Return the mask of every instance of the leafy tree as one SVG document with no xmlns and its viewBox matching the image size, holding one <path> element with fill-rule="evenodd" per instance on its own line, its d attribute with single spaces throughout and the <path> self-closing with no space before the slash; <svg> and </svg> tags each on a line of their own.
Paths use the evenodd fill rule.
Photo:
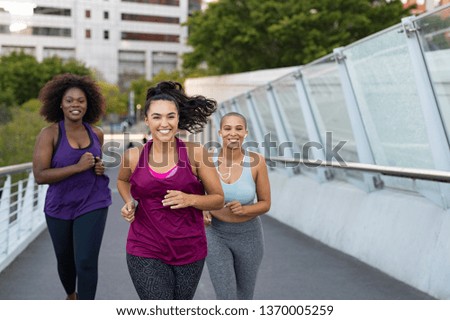
<svg viewBox="0 0 450 320">
<path fill-rule="evenodd" d="M 12 120 L 6 124 L 0 126 L 0 166 L 4 166 L 29 162 L 32 161 L 32 157 L 35 139 L 40 130 L 48 124 L 40 117 L 36 115 L 35 108 L 40 106 L 38 101 L 38 105 L 34 105 L 37 100 L 28 104 L 23 108 L 17 108 L 12 115 Z"/>
<path fill-rule="evenodd" d="M 119 86 L 105 82 L 98 82 L 100 88 L 102 93 L 105 98 L 106 108 L 106 113 L 114 113 L 118 114 L 123 115 L 127 113 L 127 98 L 126 94 L 120 93 Z"/>
<path fill-rule="evenodd" d="M 188 44 L 193 47 L 193 51 L 185 54 L 183 68 L 187 70 L 199 69 L 202 64 L 206 63 L 210 72 L 217 74 L 233 73 L 254 70 L 305 64 L 332 52 L 334 48 L 343 46 L 400 22 L 402 17 L 409 15 L 409 9 L 404 9 L 400 0 L 320 0 L 313 1 L 299 0 L 220 0 L 210 4 L 207 10 L 195 12 L 188 20 L 189 33 Z"/>
<path fill-rule="evenodd" d="M 8 107 L 20 105 L 29 100 L 38 96 L 40 90 L 44 84 L 58 74 L 65 73 L 73 73 L 81 75 L 90 75 L 91 71 L 82 63 L 75 60 L 64 61 L 58 57 L 52 57 L 44 59 L 40 64 L 34 56 L 21 52 L 14 52 L 9 55 L 0 57 L 0 93 L 0 107 Z"/>
</svg>

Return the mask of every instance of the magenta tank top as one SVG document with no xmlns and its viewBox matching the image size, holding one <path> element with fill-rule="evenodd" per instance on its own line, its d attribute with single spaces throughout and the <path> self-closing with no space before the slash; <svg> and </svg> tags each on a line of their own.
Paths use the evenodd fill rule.
<svg viewBox="0 0 450 320">
<path fill-rule="evenodd" d="M 46 196 L 44 211 L 49 216 L 65 220 L 72 220 L 86 213 L 99 209 L 107 207 L 111 204 L 111 193 L 109 187 L 109 178 L 105 175 L 96 175 L 93 168 L 92 168 L 55 183 L 50 184 Z M 60 121 L 58 142 L 53 155 L 51 163 L 51 168 L 60 168 L 76 164 L 84 153 L 90 152 L 95 156 L 102 157 L 101 143 L 89 124 L 83 123 L 88 133 L 90 139 L 90 143 L 88 147 L 81 149 L 71 147 L 67 138 L 64 123 L 64 121 Z"/>
<path fill-rule="evenodd" d="M 205 195 L 204 186 L 193 173 L 190 164 L 185 143 L 176 138 L 178 157 L 177 169 L 175 173 L 163 179 L 157 178 L 151 174 L 148 159 L 153 140 L 148 141 L 144 146 L 137 165 L 130 178 L 131 190 L 131 195 L 138 203 L 135 215 L 135 220 L 131 223 L 128 235 L 126 250 L 129 254 L 142 257 L 158 259 L 169 265 L 182 265 L 192 263 L 206 257 L 207 247 L 202 211 L 193 207 L 178 209 L 171 209 L 162 205 L 162 201 L 168 190 L 178 190 L 190 194 Z"/>
</svg>

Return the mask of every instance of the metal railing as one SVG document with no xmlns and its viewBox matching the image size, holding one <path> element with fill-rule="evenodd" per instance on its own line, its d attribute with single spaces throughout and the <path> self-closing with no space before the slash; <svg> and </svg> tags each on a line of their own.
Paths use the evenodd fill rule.
<svg viewBox="0 0 450 320">
<path fill-rule="evenodd" d="M 385 166 L 368 164 L 349 162 L 342 163 L 335 161 L 324 161 L 320 160 L 313 161 L 309 160 L 281 157 L 271 157 L 266 159 L 270 161 L 286 163 L 303 165 L 311 167 L 330 167 L 340 169 L 359 171 L 380 174 L 390 176 L 414 179 L 450 183 L 450 172 L 444 171 L 425 169 L 408 168 Z"/>
<path fill-rule="evenodd" d="M 43 208 L 47 186 L 36 184 L 31 169 L 33 164 L 29 163 L 14 165 L 0 168 L 0 272 L 8 266 L 45 228 L 45 218 L 43 214 Z"/>
</svg>

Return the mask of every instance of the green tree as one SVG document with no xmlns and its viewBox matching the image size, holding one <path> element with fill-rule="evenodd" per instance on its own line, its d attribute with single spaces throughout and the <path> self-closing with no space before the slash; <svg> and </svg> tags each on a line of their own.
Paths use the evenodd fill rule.
<svg viewBox="0 0 450 320">
<path fill-rule="evenodd" d="M 28 103 L 24 108 L 17 108 L 12 116 L 12 120 L 6 124 L 0 126 L 0 166 L 4 166 L 29 162 L 32 161 L 32 157 L 35 139 L 40 130 L 47 125 L 48 125 L 41 117 L 37 116 L 35 109 L 41 105 L 35 105 L 36 101 Z"/>
<path fill-rule="evenodd" d="M 388 27 L 400 22 L 402 17 L 409 15 L 409 9 L 404 9 L 400 0 L 320 0 L 313 1 L 298 0 L 219 0 L 218 2 L 210 4 L 207 10 L 194 13 L 188 20 L 189 33 L 188 42 L 194 50 L 183 56 L 185 70 L 194 70 L 206 63 L 210 73 L 222 74 L 305 64 L 332 52 L 334 48 L 346 45 Z"/>
<path fill-rule="evenodd" d="M 42 62 L 38 62 L 34 56 L 21 52 L 14 52 L 9 55 L 0 57 L 0 107 L 10 107 L 20 105 L 29 100 L 38 96 L 40 90 L 44 84 L 58 74 L 65 73 L 73 73 L 81 75 L 90 75 L 91 71 L 82 63 L 72 59 L 64 62 L 60 57 L 52 57 L 44 59 Z"/>
<path fill-rule="evenodd" d="M 127 98 L 126 94 L 120 93 L 119 87 L 116 85 L 101 81 L 98 84 L 105 99 L 106 109 L 106 113 L 113 113 L 121 115 L 125 115 L 127 112 Z"/>
</svg>

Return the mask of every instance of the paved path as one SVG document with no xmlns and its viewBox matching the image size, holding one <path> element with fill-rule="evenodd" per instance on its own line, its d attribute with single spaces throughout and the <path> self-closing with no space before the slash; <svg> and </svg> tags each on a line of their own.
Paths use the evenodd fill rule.
<svg viewBox="0 0 450 320">
<path fill-rule="evenodd" d="M 264 216 L 263 221 L 265 240 L 265 255 L 261 266 L 254 299 L 293 300 L 338 299 L 354 300 L 359 299 L 380 299 L 384 300 L 405 299 L 431 299 L 433 298 L 392 278 L 350 257 L 328 247 L 277 221 L 269 216 Z M 0 274 L 0 299 L 33 300 L 46 299 L 65 299 L 65 293 L 57 277 L 56 262 L 48 232 L 45 230 L 13 263 Z M 97 299 L 118 300 L 131 300 L 138 299 L 128 273 L 125 258 L 125 244 L 128 225 L 119 215 L 122 202 L 115 188 L 116 169 L 107 169 L 111 179 L 111 188 L 113 192 L 113 204 L 110 209 L 100 256 L 100 269 Z M 215 299 L 207 269 L 205 269 L 194 299 Z"/>
</svg>

